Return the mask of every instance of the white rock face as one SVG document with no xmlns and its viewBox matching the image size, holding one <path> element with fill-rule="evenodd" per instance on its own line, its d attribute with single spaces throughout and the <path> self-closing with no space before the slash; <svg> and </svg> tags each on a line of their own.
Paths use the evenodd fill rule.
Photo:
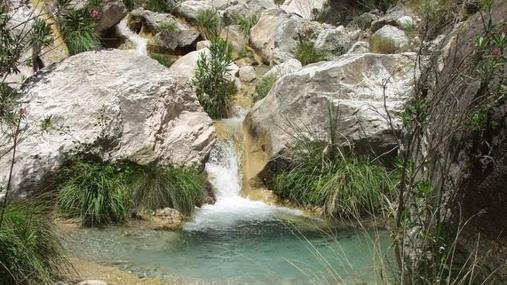
<svg viewBox="0 0 507 285">
<path fill-rule="evenodd" d="M 189 0 L 191 1 L 184 1 L 175 9 L 176 13 L 182 16 L 188 20 L 195 21 L 200 13 L 204 12 L 204 11 L 212 9 L 213 7 L 210 2 L 211 1 L 206 1 L 200 0 L 202 1 Z"/>
<path fill-rule="evenodd" d="M 385 25 L 373 34 L 373 37 L 377 37 L 377 38 L 389 40 L 393 42 L 397 50 L 401 50 L 406 48 L 409 44 L 409 40 L 405 32 L 402 30 L 396 27 L 389 25 Z"/>
<path fill-rule="evenodd" d="M 288 0 L 280 7 L 289 13 L 294 13 L 306 19 L 313 20 L 319 13 L 324 7 L 328 0 Z"/>
<path fill-rule="evenodd" d="M 370 46 L 369 42 L 361 41 L 357 41 L 359 42 L 354 43 L 351 48 L 347 51 L 347 53 L 352 54 L 356 54 L 369 53 L 370 51 Z"/>
<path fill-rule="evenodd" d="M 250 82 L 256 79 L 257 77 L 257 75 L 254 67 L 250 66 L 244 66 L 239 69 L 239 76 L 240 80 L 246 82 Z"/>
<path fill-rule="evenodd" d="M 98 32 L 102 32 L 113 27 L 121 21 L 126 15 L 128 11 L 123 1 L 121 0 L 109 0 L 104 2 L 102 9 L 102 13 L 100 19 L 97 24 L 96 29 Z"/>
<path fill-rule="evenodd" d="M 279 78 L 285 75 L 297 72 L 298 71 L 303 67 L 301 63 L 301 62 L 296 59 L 290 59 L 282 63 L 271 68 L 268 72 L 264 74 L 262 78 L 273 77 Z"/>
<path fill-rule="evenodd" d="M 411 96 L 413 88 L 413 72 L 416 55 L 412 53 L 389 55 L 373 54 L 348 54 L 335 61 L 325 62 L 309 65 L 295 73 L 287 75 L 278 80 L 265 98 L 255 104 L 245 120 L 245 125 L 251 143 L 247 151 L 254 153 L 264 153 L 265 163 L 279 154 L 292 140 L 296 128 L 312 132 L 316 139 L 327 140 L 329 124 L 328 107 L 334 108 L 334 114 L 339 114 L 337 125 L 338 131 L 345 139 L 341 142 L 346 145 L 350 142 L 356 147 L 366 151 L 373 150 L 378 153 L 391 149 L 395 143 L 384 106 L 383 82 L 390 80 L 385 93 L 387 109 L 391 112 L 397 112 Z M 394 117 L 393 125 L 398 126 L 399 121 Z"/>
<path fill-rule="evenodd" d="M 302 26 L 301 18 L 295 15 L 291 15 L 280 9 L 272 9 L 263 13 L 257 24 L 252 29 L 250 33 L 250 38 L 251 46 L 258 51 L 267 63 L 281 63 L 293 57 L 292 53 L 294 52 L 297 47 L 298 41 L 297 36 Z"/>
<path fill-rule="evenodd" d="M 87 145 L 91 151 L 106 160 L 117 160 L 126 159 L 140 164 L 157 163 L 163 165 L 171 164 L 200 166 L 207 157 L 215 139 L 214 129 L 211 119 L 202 109 L 188 79 L 173 73 L 155 61 L 146 56 L 141 56 L 133 51 L 109 50 L 97 52 L 86 52 L 69 58 L 40 72 L 23 86 L 21 99 L 28 114 L 22 123 L 22 132 L 17 151 L 13 180 L 14 189 L 19 192 L 38 190 L 47 175 L 53 174 L 72 150 Z M 0 183 L 7 180 L 12 142 L 7 132 L 2 132 L 0 139 Z"/>
<path fill-rule="evenodd" d="M 319 34 L 315 42 L 315 47 L 320 50 L 330 53 L 334 55 L 340 55 L 346 52 L 351 46 L 351 42 L 352 42 L 351 38 L 343 26 L 338 27 L 333 29 L 323 29 Z"/>
<path fill-rule="evenodd" d="M 187 49 L 193 47 L 200 37 L 200 33 L 194 28 L 168 13 L 159 13 L 146 10 L 139 8 L 130 13 L 129 21 L 129 25 L 140 26 L 145 26 L 146 30 L 152 33 L 154 37 L 149 43 L 150 46 L 157 48 L 166 48 L 173 51 L 179 48 Z"/>
</svg>

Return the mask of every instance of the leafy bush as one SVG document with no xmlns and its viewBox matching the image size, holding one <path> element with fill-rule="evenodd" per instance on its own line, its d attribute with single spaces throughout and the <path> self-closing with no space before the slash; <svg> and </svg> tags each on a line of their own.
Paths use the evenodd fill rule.
<svg viewBox="0 0 507 285">
<path fill-rule="evenodd" d="M 62 14 L 59 19 L 62 36 L 68 48 L 71 55 L 77 54 L 83 52 L 97 49 L 101 46 L 99 37 L 95 29 L 95 23 L 91 15 L 90 8 L 86 7 L 76 10 L 70 9 Z"/>
<path fill-rule="evenodd" d="M 205 177 L 196 170 L 191 168 L 169 167 L 164 168 L 154 165 L 141 166 L 137 164 L 123 162 L 107 163 L 92 159 L 77 156 L 63 173 L 58 200 L 59 209 L 66 217 L 79 218 L 84 226 L 92 226 L 113 223 L 120 223 L 125 221 L 132 207 L 155 209 L 170 207 L 174 208 L 185 214 L 190 214 L 204 191 Z"/>
<path fill-rule="evenodd" d="M 198 59 L 197 66 L 193 83 L 196 88 L 199 101 L 205 110 L 212 118 L 217 119 L 227 117 L 230 112 L 230 97 L 236 92 L 235 87 L 233 82 L 229 81 L 226 77 L 229 67 L 232 62 L 231 46 L 224 40 L 219 38 L 215 38 L 211 41 L 209 57 L 206 53 L 202 53 Z"/>
<path fill-rule="evenodd" d="M 16 98 L 18 94 L 14 89 L 10 87 L 5 83 L 1 83 L 0 86 L 0 122 L 4 122 L 10 124 L 14 124 L 16 119 Z"/>
<path fill-rule="evenodd" d="M 270 76 L 264 77 L 256 87 L 256 91 L 254 99 L 257 101 L 263 99 L 269 92 L 277 80 L 277 76 L 271 75 L 273 76 Z"/>
<path fill-rule="evenodd" d="M 127 218 L 130 205 L 130 201 L 128 185 L 128 170 L 122 167 L 117 167 L 111 164 L 85 160 L 78 158 L 65 170 L 63 176 L 65 180 L 61 186 L 58 198 L 58 205 L 62 213 L 68 217 L 80 218 L 84 226 L 91 226 L 112 223 L 121 223 Z"/>
<path fill-rule="evenodd" d="M 205 177 L 195 169 L 189 168 L 179 168 L 175 167 L 161 168 L 153 165 L 140 167 L 135 171 L 136 175 L 133 176 L 133 195 L 136 206 L 153 210 L 168 207 L 174 208 L 182 213 L 187 215 L 191 213 L 203 192 L 205 181 Z"/>
<path fill-rule="evenodd" d="M 387 172 L 385 168 L 381 165 L 373 163 L 366 157 L 357 157 L 352 154 L 333 160 L 323 157 L 324 147 L 316 143 L 313 150 L 296 157 L 288 168 L 275 175 L 271 183 L 270 188 L 281 197 L 289 199 L 305 206 L 310 205 L 323 206 L 327 215 L 342 217 L 366 217 L 374 215 L 380 212 L 384 204 L 384 195 L 391 196 L 394 190 L 394 180 L 391 173 Z"/>
<path fill-rule="evenodd" d="M 7 285 L 39 285 L 54 284 L 56 274 L 68 269 L 68 262 L 63 254 L 63 250 L 54 231 L 53 225 L 47 217 L 44 207 L 24 200 L 23 204 L 15 203 L 9 204 L 5 210 L 2 223 L 0 227 L 0 284 Z"/>
<path fill-rule="evenodd" d="M 222 23 L 221 24 L 221 19 L 218 13 L 214 8 L 209 10 L 205 10 L 200 12 L 196 19 L 196 25 L 200 33 L 208 40 L 213 40 L 219 37 Z"/>
<path fill-rule="evenodd" d="M 326 56 L 323 52 L 318 50 L 313 42 L 308 40 L 300 40 L 296 50 L 295 53 L 295 57 L 304 65 L 306 65 L 324 60 L 325 60 Z"/>
<path fill-rule="evenodd" d="M 248 16 L 244 16 L 239 14 L 239 15 L 234 16 L 234 20 L 235 24 L 239 25 L 242 31 L 245 35 L 249 35 L 250 31 L 257 23 L 259 19 L 259 18 L 256 14 L 252 14 Z"/>
<path fill-rule="evenodd" d="M 392 39 L 375 36 L 371 36 L 369 41 L 371 50 L 376 53 L 388 54 L 392 54 L 396 52 L 396 47 L 395 43 Z"/>
</svg>

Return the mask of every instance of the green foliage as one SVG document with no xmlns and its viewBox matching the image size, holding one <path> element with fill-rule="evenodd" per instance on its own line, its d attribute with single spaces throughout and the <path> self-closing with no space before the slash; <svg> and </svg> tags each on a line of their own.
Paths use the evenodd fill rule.
<svg viewBox="0 0 507 285">
<path fill-rule="evenodd" d="M 54 284 L 56 275 L 69 268 L 68 263 L 63 254 L 63 250 L 59 242 L 50 219 L 47 217 L 46 208 L 28 201 L 22 203 L 10 203 L 5 210 L 3 222 L 0 228 L 0 284 L 7 285 L 45 285 Z"/>
<path fill-rule="evenodd" d="M 69 53 L 72 55 L 87 51 L 98 49 L 101 46 L 99 37 L 95 29 L 95 23 L 91 15 L 91 10 L 87 7 L 76 10 L 70 9 L 62 14 L 59 19 L 62 36 L 69 50 Z"/>
<path fill-rule="evenodd" d="M 173 167 L 163 168 L 152 165 L 138 168 L 132 178 L 133 195 L 136 206 L 153 210 L 168 207 L 174 208 L 184 214 L 188 215 L 193 211 L 194 207 L 199 200 L 203 192 L 205 181 L 205 177 L 195 169 L 189 168 L 181 168 Z"/>
<path fill-rule="evenodd" d="M 275 5 L 279 6 L 283 4 L 285 1 L 286 0 L 275 0 L 273 1 Z"/>
<path fill-rule="evenodd" d="M 370 37 L 369 41 L 372 52 L 386 54 L 392 54 L 396 52 L 396 45 L 394 41 L 392 39 L 380 37 L 374 35 Z"/>
<path fill-rule="evenodd" d="M 421 17 L 422 21 L 418 26 L 420 27 L 419 34 L 422 39 L 429 40 L 434 38 L 443 32 L 454 19 L 455 17 L 454 13 L 459 10 L 458 1 L 448 0 L 415 0 L 410 2 L 414 11 Z"/>
<path fill-rule="evenodd" d="M 174 33 L 174 32 L 178 31 L 178 29 L 175 21 L 169 20 L 171 21 L 166 21 L 160 24 L 159 26 L 160 30 L 170 33 Z"/>
<path fill-rule="evenodd" d="M 114 223 L 121 223 L 125 221 L 132 207 L 154 209 L 172 207 L 185 214 L 190 214 L 201 197 L 204 188 L 205 178 L 202 173 L 192 168 L 172 167 L 161 167 L 154 165 L 143 166 L 132 163 L 121 162 L 107 163 L 87 157 L 76 156 L 62 174 L 62 181 L 58 198 L 58 205 L 60 210 L 66 217 L 79 218 L 84 226 L 93 226 Z"/>
<path fill-rule="evenodd" d="M 235 16 L 234 17 L 234 21 L 236 25 L 239 25 L 243 33 L 248 36 L 250 32 L 250 31 L 257 23 L 259 19 L 259 18 L 256 14 L 252 14 L 247 16 L 244 16 L 240 14 L 239 14 Z"/>
<path fill-rule="evenodd" d="M 306 65 L 324 60 L 326 59 L 326 54 L 316 48 L 314 42 L 307 40 L 300 40 L 296 50 L 295 53 L 295 57 L 303 64 L 301 65 Z"/>
<path fill-rule="evenodd" d="M 128 10 L 133 10 L 135 8 L 135 4 L 136 4 L 135 0 L 123 0 L 123 2 L 125 6 Z"/>
<path fill-rule="evenodd" d="M 196 88 L 199 101 L 203 108 L 213 119 L 217 119 L 227 117 L 230 112 L 230 97 L 236 92 L 235 87 L 233 82 L 229 81 L 226 77 L 229 67 L 232 62 L 231 46 L 224 40 L 219 38 L 215 38 L 211 40 L 209 57 L 206 53 L 202 53 L 198 59 L 197 66 L 193 83 Z"/>
<path fill-rule="evenodd" d="M 271 75 L 273 76 L 268 76 L 264 77 L 256 87 L 256 91 L 254 99 L 257 101 L 263 99 L 269 92 L 278 78 L 277 76 Z"/>
<path fill-rule="evenodd" d="M 6 83 L 1 83 L 0 86 L 0 122 L 4 122 L 11 125 L 15 123 L 16 119 L 16 98 L 18 94 L 15 89 L 10 88 Z"/>
<path fill-rule="evenodd" d="M 383 208 L 386 196 L 392 197 L 395 189 L 395 172 L 388 172 L 385 167 L 366 158 L 350 154 L 333 160 L 322 155 L 325 153 L 324 144 L 314 143 L 310 151 L 298 152 L 287 169 L 275 175 L 270 186 L 273 191 L 280 196 L 291 200 L 305 206 L 310 205 L 322 206 L 328 215 L 344 218 L 367 217 L 378 214 Z"/>
<path fill-rule="evenodd" d="M 150 53 L 150 57 L 156 60 L 161 64 L 167 67 L 169 67 L 175 62 L 177 58 L 172 55 L 161 53 L 152 53 L 154 52 Z"/>
<path fill-rule="evenodd" d="M 199 13 L 196 19 L 196 25 L 200 33 L 208 40 L 213 40 L 219 37 L 221 29 L 222 24 L 220 16 L 214 8 L 209 10 L 205 10 Z"/>
<path fill-rule="evenodd" d="M 121 223 L 127 218 L 130 202 L 128 183 L 127 177 L 129 173 L 127 169 L 110 164 L 85 160 L 78 158 L 65 170 L 63 176 L 64 181 L 61 186 L 58 198 L 58 205 L 62 213 L 67 217 L 80 218 L 84 226 L 92 226 L 113 223 Z"/>
</svg>

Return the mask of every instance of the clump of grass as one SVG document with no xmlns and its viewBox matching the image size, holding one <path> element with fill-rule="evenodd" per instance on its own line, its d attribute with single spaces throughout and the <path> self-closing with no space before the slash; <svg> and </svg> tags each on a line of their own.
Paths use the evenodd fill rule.
<svg viewBox="0 0 507 285">
<path fill-rule="evenodd" d="M 394 183 L 393 174 L 387 171 L 385 167 L 370 160 L 366 157 L 360 157 L 350 154 L 333 160 L 323 156 L 324 148 L 322 144 L 316 143 L 310 152 L 301 153 L 293 160 L 288 168 L 275 175 L 269 187 L 278 195 L 296 202 L 304 206 L 313 205 L 322 206 L 328 216 L 337 216 L 343 218 L 368 217 L 376 215 L 382 210 L 385 196 L 391 196 L 394 190 Z"/>
<path fill-rule="evenodd" d="M 160 53 L 152 53 L 154 52 L 150 53 L 150 57 L 156 60 L 161 64 L 167 67 L 169 67 L 176 61 L 176 57 L 175 57 L 172 55 Z"/>
<path fill-rule="evenodd" d="M 16 102 L 16 98 L 18 94 L 16 90 L 10 87 L 5 83 L 0 83 L 0 122 L 4 122 L 10 124 L 14 124 L 16 120 L 16 108 L 17 104 Z"/>
<path fill-rule="evenodd" d="M 91 161 L 78 158 L 65 170 L 63 176 L 65 180 L 61 186 L 58 198 L 58 205 L 60 210 L 66 217 L 79 218 L 84 226 L 92 226 L 113 223 L 122 223 L 127 217 L 131 202 L 127 179 L 128 172 L 123 168 L 115 166 L 111 164 L 95 161 Z"/>
<path fill-rule="evenodd" d="M 174 208 L 184 214 L 190 214 L 201 197 L 204 189 L 205 181 L 203 174 L 193 168 L 177 167 L 160 167 L 156 165 L 140 165 L 132 163 L 122 162 L 110 163 L 79 155 L 71 159 L 71 162 L 62 175 L 62 182 L 59 188 L 58 201 L 58 206 L 62 214 L 67 217 L 80 219 L 83 226 L 96 226 L 113 223 L 121 223 L 125 221 L 133 207 L 150 209 L 154 210 L 167 207 Z"/>
<path fill-rule="evenodd" d="M 373 35 L 375 36 L 371 36 L 369 40 L 371 52 L 386 54 L 391 54 L 395 53 L 397 49 L 395 43 L 392 39 L 380 37 Z"/>
<path fill-rule="evenodd" d="M 129 11 L 133 9 L 134 9 L 136 2 L 135 4 L 135 0 L 123 0 L 123 2 L 125 6 Z"/>
<path fill-rule="evenodd" d="M 249 35 L 250 31 L 257 23 L 259 21 L 259 17 L 255 14 L 247 15 L 249 16 L 244 16 L 240 14 L 238 14 L 233 17 L 235 24 L 239 25 L 241 29 L 241 30 L 245 35 Z"/>
<path fill-rule="evenodd" d="M 213 119 L 217 119 L 227 117 L 230 112 L 230 98 L 236 91 L 234 83 L 226 78 L 228 72 L 229 66 L 232 62 L 232 49 L 229 44 L 225 40 L 218 38 L 212 38 L 209 50 L 210 50 L 209 57 L 206 53 L 202 53 L 198 59 L 197 66 L 193 83 L 196 88 L 199 101 L 203 108 Z"/>
<path fill-rule="evenodd" d="M 68 48 L 71 55 L 77 54 L 83 52 L 98 49 L 101 45 L 99 36 L 95 29 L 95 23 L 91 15 L 91 10 L 87 7 L 75 10 L 69 9 L 60 15 L 59 21 L 62 36 Z"/>
<path fill-rule="evenodd" d="M 174 167 L 162 168 L 152 165 L 139 168 L 133 178 L 133 195 L 136 206 L 153 210 L 168 207 L 176 209 L 185 215 L 189 215 L 193 211 L 194 207 L 199 200 L 203 191 L 205 183 L 205 177 L 195 169 Z"/>
<path fill-rule="evenodd" d="M 260 82 L 256 87 L 256 92 L 254 97 L 255 101 L 258 101 L 264 98 L 269 92 L 272 88 L 275 82 L 277 81 L 278 77 L 274 75 L 263 77 Z"/>
<path fill-rule="evenodd" d="M 295 57 L 303 64 L 301 65 L 306 65 L 324 60 L 326 59 L 326 54 L 316 48 L 314 42 L 313 42 L 309 40 L 300 40 L 295 52 Z"/>
<path fill-rule="evenodd" d="M 208 9 L 210 10 L 205 10 L 199 13 L 196 18 L 196 25 L 199 31 L 207 40 L 211 40 L 219 37 L 222 24 L 220 15 L 218 13 L 215 9 Z"/>
<path fill-rule="evenodd" d="M 57 274 L 69 269 L 69 264 L 64 256 L 62 248 L 55 233 L 51 220 L 47 216 L 46 209 L 42 206 L 24 200 L 23 204 L 19 203 L 11 203 L 6 208 L 0 228 L 0 284 L 7 285 L 30 285 L 53 284 Z"/>
</svg>

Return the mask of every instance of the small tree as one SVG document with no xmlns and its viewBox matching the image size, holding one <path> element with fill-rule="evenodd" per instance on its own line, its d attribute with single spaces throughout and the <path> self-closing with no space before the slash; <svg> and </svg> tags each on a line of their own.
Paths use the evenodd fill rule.
<svg viewBox="0 0 507 285">
<path fill-rule="evenodd" d="M 231 46 L 225 40 L 218 38 L 213 38 L 209 50 L 209 54 L 204 52 L 200 56 L 197 63 L 197 67 L 193 83 L 196 88 L 199 101 L 207 113 L 214 119 L 226 117 L 230 114 L 230 97 L 236 92 L 235 87 L 233 82 L 226 77 L 229 70 L 229 66 L 232 62 Z"/>
</svg>

